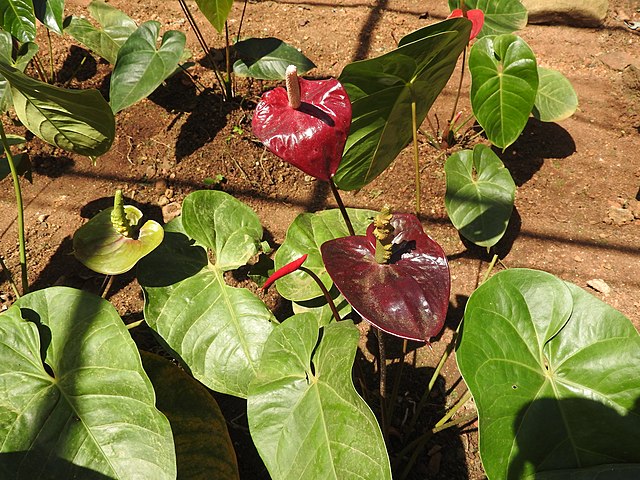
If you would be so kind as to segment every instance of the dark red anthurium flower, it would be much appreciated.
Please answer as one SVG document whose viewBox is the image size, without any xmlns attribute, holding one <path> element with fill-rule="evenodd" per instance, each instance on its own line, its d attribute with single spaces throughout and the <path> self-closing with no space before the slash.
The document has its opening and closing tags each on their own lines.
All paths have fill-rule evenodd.
<svg viewBox="0 0 640 480">
<path fill-rule="evenodd" d="M 266 290 L 270 286 L 277 280 L 295 271 L 302 266 L 302 265 L 309 255 L 305 254 L 297 259 L 285 265 L 273 273 L 266 281 L 262 287 L 262 290 Z"/>
<path fill-rule="evenodd" d="M 454 18 L 465 17 L 469 19 L 472 23 L 472 27 L 470 36 L 470 40 L 474 39 L 480 32 L 484 24 L 484 15 L 483 11 L 479 9 L 475 9 L 467 10 L 466 14 L 460 9 L 454 9 L 451 13 L 447 18 Z"/>
<path fill-rule="evenodd" d="M 280 87 L 265 93 L 256 107 L 252 122 L 253 133 L 260 139 L 271 152 L 315 178 L 327 181 L 334 175 L 339 166 L 351 123 L 351 103 L 343 86 L 336 79 L 320 80 L 306 80 L 297 76 L 295 67 L 291 66 L 287 70 L 287 90 Z"/>
<path fill-rule="evenodd" d="M 353 308 L 365 319 L 379 328 L 397 337 L 426 342 L 443 328 L 448 307 L 450 291 L 450 275 L 445 253 L 437 243 L 425 234 L 417 217 L 411 214 L 396 214 L 390 219 L 393 228 L 392 253 L 388 263 L 378 263 L 375 258 L 376 239 L 374 235 L 374 224 L 370 225 L 365 236 L 350 236 L 327 241 L 320 247 L 326 270 L 336 286 Z"/>
</svg>

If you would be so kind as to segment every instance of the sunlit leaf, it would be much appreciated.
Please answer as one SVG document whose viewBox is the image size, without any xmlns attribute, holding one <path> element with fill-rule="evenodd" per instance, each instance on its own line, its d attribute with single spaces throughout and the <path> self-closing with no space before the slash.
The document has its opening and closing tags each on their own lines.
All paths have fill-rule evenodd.
<svg viewBox="0 0 640 480">
<path fill-rule="evenodd" d="M 315 64 L 294 47 L 276 38 L 270 37 L 266 38 L 249 38 L 236 43 L 233 47 L 239 58 L 233 65 L 234 74 L 241 76 L 267 80 L 284 80 L 286 68 L 290 65 L 296 66 L 299 74 L 303 74 L 314 68 Z"/>
<path fill-rule="evenodd" d="M 483 11 L 485 21 L 479 37 L 512 33 L 523 28 L 527 25 L 527 10 L 519 0 L 464 0 L 464 6 L 468 9 L 479 9 Z M 449 0 L 449 6 L 451 10 L 455 9 L 460 7 L 461 0 Z"/>
<path fill-rule="evenodd" d="M 8 32 L 21 42 L 29 42 L 34 40 L 36 35 L 36 19 L 32 0 L 2 0 L 0 3 L 0 20 L 2 29 Z"/>
<path fill-rule="evenodd" d="M 62 36 L 64 9 L 64 0 L 33 0 L 34 11 L 37 19 L 49 29 Z"/>
<path fill-rule="evenodd" d="M 563 120 L 571 116 L 576 111 L 578 104 L 578 100 L 577 95 L 570 82 L 564 75 L 556 70 L 538 67 L 539 85 L 533 111 L 533 115 L 538 119 L 545 122 L 555 122 Z"/>
<path fill-rule="evenodd" d="M 226 21 L 233 5 L 233 0 L 195 0 L 198 7 L 203 14 L 216 29 L 218 32 L 222 32 Z"/>
</svg>

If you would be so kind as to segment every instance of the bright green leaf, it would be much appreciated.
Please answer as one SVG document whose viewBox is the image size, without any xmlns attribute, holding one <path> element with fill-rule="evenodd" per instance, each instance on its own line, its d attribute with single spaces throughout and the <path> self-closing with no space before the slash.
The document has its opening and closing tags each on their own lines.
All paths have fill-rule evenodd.
<svg viewBox="0 0 640 480">
<path fill-rule="evenodd" d="M 545 122 L 555 122 L 560 121 L 569 117 L 576 111 L 578 104 L 578 100 L 577 95 L 570 82 L 564 75 L 556 70 L 538 67 L 539 85 L 533 111 L 533 115 L 538 119 Z"/>
<path fill-rule="evenodd" d="M 290 65 L 295 65 L 299 75 L 303 74 L 317 66 L 294 47 L 276 38 L 270 37 L 268 38 L 250 38 L 239 42 L 234 45 L 234 49 L 240 58 L 233 65 L 234 73 L 241 76 L 267 80 L 281 80 L 285 78 L 286 68 Z"/>
<path fill-rule="evenodd" d="M 350 235 L 338 208 L 315 213 L 301 213 L 288 228 L 285 240 L 275 254 L 275 266 L 276 270 L 308 253 L 304 266 L 315 273 L 329 290 L 333 284 L 325 269 L 320 251 L 320 247 L 325 241 Z M 301 271 L 296 271 L 280 279 L 276 283 L 277 291 L 285 298 L 298 302 L 309 300 L 322 296 L 322 292 L 313 279 L 307 274 Z M 347 209 L 357 235 L 364 235 L 373 218 L 377 212 L 358 209 Z"/>
<path fill-rule="evenodd" d="M 565 283 L 548 273 L 530 270 L 511 269 L 498 273 L 473 293 L 466 306 L 463 331 L 456 356 L 460 370 L 476 402 L 479 416 L 480 453 L 488 478 L 496 479 L 546 478 L 541 474 L 547 471 L 582 468 L 605 464 L 640 463 L 640 416 L 637 411 L 640 394 L 640 337 L 631 322 L 621 314 L 575 285 Z M 594 474 L 574 478 L 595 478 Z"/>
<path fill-rule="evenodd" d="M 11 171 L 9 165 L 6 154 L 0 156 L 0 180 L 4 179 L 6 176 L 10 175 Z M 19 146 L 21 151 L 26 140 L 21 136 L 10 134 L 6 134 L 8 146 Z M 20 153 L 16 153 L 12 151 L 12 157 L 19 176 L 25 173 L 24 167 L 26 165 L 22 163 L 23 155 Z M 3 147 L 0 147 L 0 154 L 4 153 Z"/>
<path fill-rule="evenodd" d="M 181 32 L 173 30 L 167 32 L 163 35 L 160 47 L 155 47 L 159 35 L 160 23 L 155 21 L 149 21 L 144 23 L 133 33 L 129 37 L 119 50 L 117 60 L 110 81 L 110 104 L 115 114 L 149 95 L 169 76 L 175 71 L 183 53 L 186 39 L 185 35 Z"/>
<path fill-rule="evenodd" d="M 485 20 L 484 25 L 478 37 L 479 38 L 486 36 L 505 34 L 512 33 L 525 27 L 528 19 L 527 10 L 519 0 L 464 0 L 464 4 L 467 9 L 479 9 L 483 11 Z M 460 0 L 449 0 L 449 6 L 451 10 L 460 8 Z"/>
<path fill-rule="evenodd" d="M 266 344 L 258 375 L 250 386 L 247 408 L 250 431 L 255 444 L 273 479 L 318 479 L 335 480 L 365 478 L 380 480 L 392 478 L 386 448 L 376 419 L 367 405 L 358 395 L 352 383 L 351 371 L 359 339 L 359 330 L 348 320 L 322 327 L 321 339 L 317 321 L 311 313 L 291 317 L 273 332 Z"/>
<path fill-rule="evenodd" d="M 13 37 L 7 32 L 0 30 L 0 61 L 12 66 L 22 72 L 26 67 L 29 62 L 38 51 L 38 45 L 32 42 L 23 43 L 18 50 L 15 61 L 12 56 L 13 48 Z M 10 85 L 4 77 L 0 74 L 0 113 L 5 113 L 12 105 L 11 89 Z"/>
<path fill-rule="evenodd" d="M 18 118 L 28 129 L 44 141 L 71 152 L 94 157 L 106 153 L 110 148 L 115 136 L 115 122 L 113 114 L 107 103 L 97 90 L 72 90 L 56 87 L 31 78 L 0 61 L 0 72 L 11 84 L 14 107 Z"/>
<path fill-rule="evenodd" d="M 176 448 L 177 476 L 180 480 L 203 479 L 211 477 L 214 471 L 217 480 L 232 480 L 240 478 L 235 453 L 228 432 L 225 419 L 210 392 L 181 369 L 165 358 L 146 352 L 141 352 L 143 365 L 153 385 L 157 398 L 157 408 L 166 416 L 170 423 Z"/>
<path fill-rule="evenodd" d="M 136 478 L 154 480 L 176 478 L 174 446 L 169 422 L 156 408 L 153 388 L 142 367 L 137 348 L 113 306 L 95 295 L 64 287 L 53 287 L 22 296 L 0 319 L 0 477 L 29 480 L 40 479 L 96 478 L 123 479 Z"/>
<path fill-rule="evenodd" d="M 222 32 L 226 21 L 233 5 L 233 0 L 195 0 L 197 5 L 200 10 L 214 27 L 215 27 L 218 32 Z"/>
<path fill-rule="evenodd" d="M 142 225 L 136 235 L 132 237 L 124 236 L 115 229 L 112 223 L 111 214 L 113 206 L 99 213 L 75 232 L 73 239 L 74 256 L 86 267 L 96 272 L 107 275 L 117 275 L 128 271 L 135 266 L 138 261 L 156 248 L 162 241 L 164 233 L 162 226 L 153 220 L 149 220 Z M 127 205 L 125 207 L 126 216 L 134 227 L 142 218 L 142 212 L 134 206 Z"/>
<path fill-rule="evenodd" d="M 251 208 L 226 193 L 217 191 L 198 191 L 187 196 L 183 202 L 182 213 L 182 223 L 188 236 L 196 240 L 199 244 L 212 250 L 215 255 L 215 263 L 217 268 L 223 271 L 231 270 L 246 265 L 247 261 L 259 251 L 259 247 L 263 232 L 260 220 Z"/>
<path fill-rule="evenodd" d="M 21 42 L 29 42 L 34 40 L 36 35 L 36 19 L 32 0 L 2 0 L 0 3 L 0 20 L 2 29 L 10 33 Z"/>
<path fill-rule="evenodd" d="M 49 29 L 62 36 L 64 9 L 64 0 L 33 0 L 34 11 L 37 19 Z"/>
<path fill-rule="evenodd" d="M 145 292 L 145 320 L 190 370 L 194 377 L 213 390 L 242 397 L 246 396 L 249 383 L 256 375 L 264 343 L 273 329 L 274 316 L 260 299 L 246 289 L 225 285 L 223 269 L 207 262 L 207 251 L 195 241 L 222 247 L 223 257 L 234 262 L 247 250 L 232 243 L 245 241 L 249 217 L 242 204 L 224 192 L 196 192 L 185 199 L 181 216 L 165 226 L 165 239 L 159 248 L 140 261 L 138 268 L 138 279 Z M 205 241 L 188 236 L 183 223 Z M 210 230 L 208 237 L 203 234 L 205 230 Z"/>
<path fill-rule="evenodd" d="M 80 43 L 112 64 L 116 63 L 118 52 L 121 47 L 137 28 L 136 23 L 123 12 L 101 0 L 93 0 L 88 7 L 89 12 L 101 27 L 97 28 L 84 18 L 72 17 L 66 21 L 65 32 L 69 34 Z"/>
<path fill-rule="evenodd" d="M 535 56 L 525 41 L 514 35 L 502 35 L 495 37 L 486 37 L 478 41 L 473 45 L 469 59 L 469 67 L 472 79 L 471 94 L 472 108 L 478 122 L 484 129 L 489 140 L 498 147 L 505 148 L 516 141 L 526 124 L 533 107 L 538 86 L 538 76 Z"/>
<path fill-rule="evenodd" d="M 418 30 L 402 38 L 397 49 L 376 58 L 351 63 L 345 67 L 339 79 L 347 91 L 352 103 L 352 123 L 340 166 L 334 179 L 337 185 L 344 190 L 358 189 L 369 183 L 384 171 L 411 140 L 413 135 L 412 120 L 412 102 L 416 103 L 416 118 L 418 126 L 422 123 L 432 105 L 446 84 L 454 69 L 459 55 L 467 45 L 472 23 L 464 17 L 441 22 Z"/>
<path fill-rule="evenodd" d="M 516 186 L 510 174 L 501 161 L 489 147 L 479 144 L 474 147 L 473 151 L 467 150 L 460 151 L 450 156 L 445 163 L 446 183 L 445 205 L 451 221 L 463 236 L 479 246 L 490 247 L 496 244 L 505 233 L 514 204 Z"/>
</svg>

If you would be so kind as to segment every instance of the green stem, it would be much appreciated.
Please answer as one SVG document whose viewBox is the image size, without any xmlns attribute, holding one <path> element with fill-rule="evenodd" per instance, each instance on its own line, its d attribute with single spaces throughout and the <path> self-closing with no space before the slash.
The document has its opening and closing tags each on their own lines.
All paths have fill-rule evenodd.
<svg viewBox="0 0 640 480">
<path fill-rule="evenodd" d="M 400 384 L 400 379 L 401 379 L 405 363 L 406 354 L 407 350 L 407 340 L 404 338 L 403 343 L 401 361 L 398 374 L 395 376 L 394 381 L 393 387 L 391 392 L 391 396 L 387 405 L 387 411 L 386 424 L 391 425 L 395 408 L 396 398 L 397 400 Z"/>
<path fill-rule="evenodd" d="M 49 29 L 47 29 L 47 37 L 49 54 L 50 66 L 50 83 L 53 84 L 55 80 L 54 67 L 53 51 L 52 47 L 51 34 Z"/>
<path fill-rule="evenodd" d="M 471 397 L 471 393 L 468 389 L 465 393 L 455 405 L 435 424 L 434 429 L 442 426 L 463 406 Z"/>
<path fill-rule="evenodd" d="M 236 43 L 240 41 L 241 31 L 243 24 L 244 19 L 247 6 L 248 0 L 244 0 L 243 7 L 237 33 L 236 38 Z"/>
<path fill-rule="evenodd" d="M 144 322 L 144 319 L 142 319 L 137 321 L 126 325 L 126 328 L 130 330 L 140 325 Z"/>
<path fill-rule="evenodd" d="M 9 270 L 4 262 L 3 258 L 0 255 L 0 266 L 5 273 L 8 281 L 16 297 L 16 298 L 20 298 L 20 295 L 10 270 Z"/>
<path fill-rule="evenodd" d="M 498 259 L 498 255 L 496 254 L 495 253 L 489 265 L 481 283 L 482 284 L 487 281 L 488 278 L 494 267 L 496 262 Z"/>
<path fill-rule="evenodd" d="M 462 63 L 461 68 L 461 72 L 457 91 L 451 115 L 448 124 L 448 130 L 451 126 L 451 123 L 455 116 L 461 93 L 461 90 L 463 82 L 465 69 L 467 46 L 463 51 Z"/>
<path fill-rule="evenodd" d="M 328 179 L 332 192 L 340 210 L 343 218 L 347 227 L 348 231 L 351 236 L 355 236 L 355 232 L 352 224 L 345 207 L 338 190 L 335 184 L 332 179 Z"/>
<path fill-rule="evenodd" d="M 39 59 L 39 57 L 37 54 L 33 56 L 32 62 L 37 72 L 39 77 L 42 82 L 47 83 L 47 79 L 43 69 L 42 64 Z"/>
<path fill-rule="evenodd" d="M 419 155 L 417 133 L 418 128 L 417 124 L 416 109 L 416 102 L 412 101 L 411 105 L 412 121 L 413 147 L 414 152 L 415 174 L 415 200 L 416 214 L 419 214 L 421 210 L 421 193 L 420 174 Z"/>
<path fill-rule="evenodd" d="M 17 218 L 20 262 L 21 268 L 21 273 L 22 293 L 25 294 L 29 292 L 28 278 L 27 273 L 26 242 L 25 237 L 24 214 L 24 208 L 21 190 L 19 181 L 19 177 L 5 132 L 3 124 L 0 121 L 0 135 L 11 173 L 16 200 L 16 204 L 18 212 Z"/>
<path fill-rule="evenodd" d="M 233 98 L 232 75 L 232 68 L 230 58 L 230 47 L 228 22 L 225 20 L 225 53 L 226 73 L 227 77 L 225 83 L 227 91 L 226 95 L 229 100 Z"/>
<path fill-rule="evenodd" d="M 308 274 L 314 280 L 321 290 L 329 306 L 336 321 L 340 321 L 341 319 L 340 315 L 334 302 L 329 292 L 319 277 L 312 271 L 304 266 L 300 266 L 298 269 Z"/>
<path fill-rule="evenodd" d="M 111 287 L 113 282 L 114 276 L 112 275 L 106 275 L 102 285 L 102 291 L 101 298 L 106 299 L 106 298 Z"/>
</svg>

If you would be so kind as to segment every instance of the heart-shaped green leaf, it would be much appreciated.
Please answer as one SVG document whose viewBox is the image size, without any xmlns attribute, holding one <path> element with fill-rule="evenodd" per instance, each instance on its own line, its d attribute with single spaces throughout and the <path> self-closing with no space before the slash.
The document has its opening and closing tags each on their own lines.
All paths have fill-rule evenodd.
<svg viewBox="0 0 640 480">
<path fill-rule="evenodd" d="M 374 234 L 374 222 L 370 225 L 365 236 L 348 236 L 327 241 L 320 247 L 326 270 L 336 286 L 355 310 L 365 319 L 379 328 L 395 336 L 416 341 L 427 342 L 443 328 L 449 303 L 450 289 L 450 278 L 448 264 L 443 249 L 425 233 L 418 218 L 411 214 L 395 214 L 390 219 L 390 225 L 393 229 L 389 243 L 392 248 L 389 263 L 377 263 L 377 238 Z"/>
<path fill-rule="evenodd" d="M 391 473 L 386 449 L 377 421 L 368 406 L 358 395 L 353 386 L 351 372 L 359 337 L 359 330 L 349 320 L 330 324 L 319 330 L 317 321 L 311 313 L 292 316 L 274 331 L 266 343 L 258 375 L 250 385 L 247 408 L 250 431 L 255 444 L 273 479 L 331 479 L 338 480 L 355 478 L 390 479 Z"/>
<path fill-rule="evenodd" d="M 288 228 L 285 240 L 275 255 L 275 266 L 276 270 L 305 254 L 309 255 L 303 266 L 315 273 L 329 290 L 333 283 L 326 272 L 320 251 L 320 245 L 329 240 L 350 235 L 338 208 L 315 213 L 301 213 Z M 303 272 L 297 271 L 284 277 L 276 282 L 277 291 L 285 298 L 298 302 L 314 299 L 323 295 L 322 291 L 311 277 Z M 347 209 L 356 234 L 364 234 L 376 212 L 368 210 L 352 209 Z"/>
<path fill-rule="evenodd" d="M 513 269 L 498 273 L 474 292 L 466 306 L 463 331 L 457 352 L 458 366 L 477 404 L 480 426 L 480 453 L 488 477 L 493 479 L 538 477 L 542 472 L 616 463 L 640 463 L 640 417 L 637 403 L 640 396 L 640 337 L 631 322 L 620 313 L 574 285 L 565 283 L 545 272 Z"/>
<path fill-rule="evenodd" d="M 64 5 L 64 0 L 33 0 L 34 11 L 37 19 L 49 29 L 62 36 L 63 25 Z"/>
<path fill-rule="evenodd" d="M 468 9 L 481 9 L 484 13 L 485 23 L 478 37 L 489 36 L 512 33 L 525 27 L 528 19 L 527 10 L 519 0 L 464 0 L 464 6 Z M 449 8 L 453 10 L 460 7 L 460 0 L 449 0 Z"/>
<path fill-rule="evenodd" d="M 496 244 L 505 233 L 514 204 L 516 186 L 510 174 L 501 161 L 489 147 L 479 144 L 474 147 L 473 151 L 467 150 L 460 151 L 450 156 L 445 163 L 446 183 L 445 205 L 450 219 L 463 236 L 479 246 L 490 247 Z"/>
<path fill-rule="evenodd" d="M 116 63 L 110 81 L 110 104 L 115 114 L 149 95 L 169 76 L 175 71 L 184 51 L 186 38 L 184 33 L 174 30 L 170 30 L 163 35 L 160 47 L 156 46 L 160 28 L 160 23 L 155 21 L 149 21 L 144 23 L 133 32 L 119 50 Z"/>
<path fill-rule="evenodd" d="M 251 208 L 224 192 L 212 191 L 198 191 L 187 196 L 183 202 L 182 211 L 182 224 L 187 235 L 201 245 L 213 251 L 215 255 L 215 263 L 217 268 L 223 271 L 231 270 L 247 264 L 248 260 L 257 253 L 263 233 L 260 220 Z"/>
<path fill-rule="evenodd" d="M 161 225 L 154 221 L 150 220 L 140 227 L 136 235 L 132 237 L 124 236 L 113 227 L 111 215 L 114 207 L 110 207 L 99 213 L 88 222 L 77 230 L 73 238 L 74 256 L 88 268 L 96 272 L 107 275 L 116 275 L 128 271 L 135 266 L 138 261 L 159 246 L 162 241 L 164 233 Z M 143 216 L 141 211 L 135 207 L 129 205 L 124 207 L 127 219 L 135 226 L 139 223 Z"/>
<path fill-rule="evenodd" d="M 65 32 L 69 34 L 76 40 L 98 55 L 105 59 L 111 64 L 115 64 L 119 50 L 129 37 L 137 28 L 136 23 L 123 12 L 101 0 L 93 0 L 88 7 L 89 12 L 99 25 L 98 29 L 82 17 L 72 17 L 65 20 Z"/>
<path fill-rule="evenodd" d="M 0 477 L 29 480 L 49 478 L 174 479 L 176 474 L 174 446 L 169 422 L 156 408 L 153 388 L 142 367 L 138 351 L 128 332 L 113 306 L 95 295 L 64 287 L 53 287 L 23 296 L 5 313 L 0 316 L 0 466 Z"/>
<path fill-rule="evenodd" d="M 145 292 L 146 302 L 144 312 L 146 321 L 197 379 L 213 390 L 242 397 L 246 396 L 249 383 L 255 376 L 264 343 L 273 329 L 273 315 L 260 299 L 246 289 L 230 287 L 224 281 L 224 270 L 246 258 L 249 244 L 258 245 L 259 239 L 251 237 L 250 231 L 257 232 L 252 225 L 255 214 L 248 215 L 246 206 L 224 192 L 207 191 L 193 193 L 185 199 L 181 216 L 165 226 L 165 239 L 159 248 L 139 262 L 138 279 Z M 215 257 L 225 261 L 224 268 L 207 263 L 207 251 L 195 243 L 213 246 Z M 191 237 L 187 230 L 197 237 Z"/>
<path fill-rule="evenodd" d="M 110 148 L 115 136 L 115 121 L 113 113 L 100 93 L 96 90 L 72 90 L 56 87 L 31 78 L 14 68 L 0 61 L 0 74 L 4 76 L 11 85 L 14 106 L 17 116 L 28 129 L 43 140 L 60 148 L 83 155 L 95 157 L 107 152 Z"/>
<path fill-rule="evenodd" d="M 473 45 L 469 59 L 469 67 L 472 79 L 471 96 L 472 108 L 478 122 L 484 129 L 489 140 L 498 147 L 505 148 L 516 140 L 525 127 L 535 102 L 538 85 L 538 76 L 535 56 L 525 41 L 514 35 L 501 35 L 496 37 L 485 37 Z"/>
<path fill-rule="evenodd" d="M 21 42 L 30 42 L 34 40 L 36 35 L 36 19 L 32 0 L 3 0 L 0 4 L 0 20 L 2 29 L 10 33 Z"/>
<path fill-rule="evenodd" d="M 298 74 L 302 75 L 316 66 L 315 64 L 294 47 L 276 38 L 270 37 L 268 38 L 251 38 L 235 43 L 234 48 L 240 59 L 234 63 L 233 68 L 235 74 L 241 76 L 267 80 L 284 80 L 286 69 L 290 64 L 297 67 Z"/>
<path fill-rule="evenodd" d="M 12 56 L 13 48 L 13 40 L 10 33 L 0 30 L 0 61 L 12 66 L 22 73 L 28 64 L 38 51 L 38 47 L 36 43 L 29 42 L 22 44 L 18 50 L 15 61 Z M 4 113 L 12 106 L 11 87 L 8 81 L 0 74 L 0 113 Z"/>
<path fill-rule="evenodd" d="M 177 478 L 184 480 L 209 478 L 214 471 L 215 478 L 221 480 L 232 480 L 240 478 L 235 453 L 228 432 L 225 419 L 216 402 L 208 390 L 169 360 L 149 352 L 141 352 L 143 366 L 151 381 L 157 397 L 157 407 L 167 418 L 171 426 L 176 447 Z"/>
<path fill-rule="evenodd" d="M 564 75 L 556 70 L 538 67 L 539 85 L 533 111 L 533 115 L 538 119 L 545 122 L 555 122 L 560 121 L 569 117 L 576 111 L 578 104 L 578 100 L 577 95 L 570 82 Z"/>
<path fill-rule="evenodd" d="M 412 118 L 412 102 L 416 103 L 416 118 L 418 126 L 422 123 L 432 105 L 446 84 L 454 69 L 459 55 L 468 43 L 472 23 L 463 17 L 443 21 L 416 31 L 402 38 L 397 49 L 376 58 L 352 63 L 345 67 L 339 79 L 347 91 L 352 103 L 352 120 L 350 133 L 345 148 L 342 161 L 334 179 L 337 185 L 344 190 L 358 189 L 369 183 L 384 171 L 411 140 L 413 135 Z"/>
<path fill-rule="evenodd" d="M 195 0 L 198 7 L 205 16 L 218 32 L 222 32 L 226 21 L 233 5 L 233 0 Z"/>
</svg>

